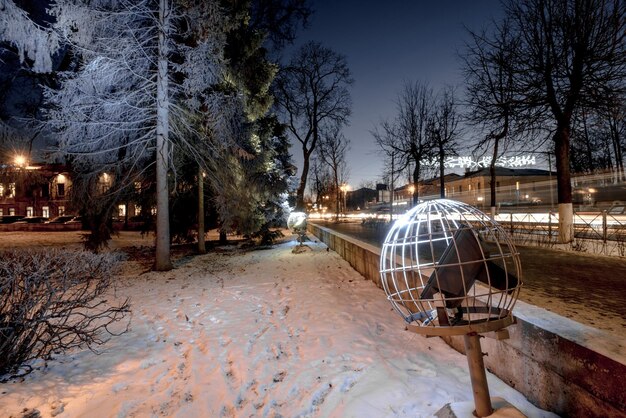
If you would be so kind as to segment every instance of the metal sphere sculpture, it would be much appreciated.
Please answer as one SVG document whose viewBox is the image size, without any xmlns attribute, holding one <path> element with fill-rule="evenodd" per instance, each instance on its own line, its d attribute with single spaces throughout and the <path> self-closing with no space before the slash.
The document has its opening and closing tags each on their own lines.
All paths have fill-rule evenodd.
<svg viewBox="0 0 626 418">
<path fill-rule="evenodd" d="M 307 224 L 307 217 L 306 213 L 294 211 L 290 213 L 287 223 L 288 228 L 294 233 L 298 235 L 298 240 L 301 246 L 302 245 L 306 234 Z"/>
<path fill-rule="evenodd" d="M 498 330 L 513 323 L 512 310 L 520 291 L 522 274 L 518 254 L 508 234 L 494 221 L 481 211 L 467 204 L 446 199 L 423 202 L 410 210 L 395 222 L 388 234 L 382 247 L 380 262 L 380 276 L 384 290 L 396 311 L 409 323 L 412 331 L 428 335 L 457 335 Z"/>
</svg>

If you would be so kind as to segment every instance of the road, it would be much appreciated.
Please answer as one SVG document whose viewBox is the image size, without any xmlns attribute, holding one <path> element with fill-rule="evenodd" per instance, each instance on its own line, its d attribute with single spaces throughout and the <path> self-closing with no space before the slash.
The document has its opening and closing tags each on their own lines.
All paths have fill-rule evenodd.
<svg viewBox="0 0 626 418">
<path fill-rule="evenodd" d="M 543 308 L 587 325 L 610 332 L 622 338 L 626 338 L 626 259 L 622 257 L 611 257 L 575 252 L 555 250 L 542 247 L 525 246 L 517 245 L 517 249 L 520 255 L 524 284 L 519 298 L 526 302 Z M 386 229 L 380 226 L 376 228 L 363 227 L 359 222 L 348 222 L 314 221 L 316 223 L 380 247 L 386 235 Z"/>
</svg>

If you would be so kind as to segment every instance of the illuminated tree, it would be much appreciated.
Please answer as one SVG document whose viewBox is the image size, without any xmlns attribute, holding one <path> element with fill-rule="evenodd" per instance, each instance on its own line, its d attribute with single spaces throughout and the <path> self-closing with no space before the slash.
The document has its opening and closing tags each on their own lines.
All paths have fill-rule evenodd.
<svg viewBox="0 0 626 418">
<path fill-rule="evenodd" d="M 229 141 L 217 141 L 209 166 L 207 180 L 220 220 L 221 239 L 225 240 L 227 232 L 234 230 L 249 236 L 261 235 L 263 241 L 272 235 L 269 227 L 278 225 L 286 208 L 285 203 L 293 172 L 284 126 L 279 123 L 271 112 L 274 97 L 270 88 L 278 70 L 278 65 L 271 60 L 271 51 L 278 51 L 284 44 L 292 41 L 301 21 L 305 23 L 310 11 L 304 0 L 268 0 L 236 1 L 226 0 L 222 2 L 231 28 L 226 34 L 224 80 L 218 88 L 228 95 L 240 98 L 237 102 L 237 117 L 244 121 L 236 129 L 229 129 L 231 137 Z"/>
<path fill-rule="evenodd" d="M 38 116 L 42 100 L 40 84 L 47 84 L 51 82 L 53 67 L 53 55 L 59 48 L 59 40 L 54 32 L 42 22 L 37 23 L 31 19 L 27 10 L 43 12 L 43 7 L 37 3 L 18 2 L 19 6 L 13 0 L 0 0 L 0 151 L 5 162 L 17 148 L 29 153 L 34 142 L 42 131 L 40 124 L 33 123 L 32 119 Z"/>
<path fill-rule="evenodd" d="M 55 26 L 64 39 L 79 56 L 80 68 L 77 73 L 69 72 L 62 75 L 60 89 L 47 91 L 52 108 L 49 118 L 59 137 L 59 149 L 85 168 L 82 174 L 93 178 L 101 173 L 121 167 L 129 177 L 118 183 L 118 190 L 134 185 L 133 175 L 147 169 L 154 163 L 156 178 L 156 250 L 155 269 L 170 270 L 169 194 L 168 177 L 170 171 L 173 146 L 178 147 L 193 155 L 198 155 L 198 144 L 187 140 L 193 137 L 194 127 L 187 114 L 208 103 L 194 95 L 219 79 L 223 46 L 222 23 L 218 5 L 213 2 L 204 2 L 199 6 L 178 9 L 170 0 L 144 0 L 133 2 L 94 1 L 86 5 L 83 1 L 66 1 L 55 3 L 50 12 L 56 17 Z M 204 34 L 189 45 L 176 30 L 182 26 L 192 33 Z M 195 13 L 204 19 L 185 19 Z"/>
</svg>

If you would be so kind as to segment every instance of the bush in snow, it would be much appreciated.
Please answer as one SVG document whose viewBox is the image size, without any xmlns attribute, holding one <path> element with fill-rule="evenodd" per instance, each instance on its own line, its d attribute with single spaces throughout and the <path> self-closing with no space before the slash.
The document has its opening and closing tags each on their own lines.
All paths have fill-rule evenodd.
<svg viewBox="0 0 626 418">
<path fill-rule="evenodd" d="M 56 250 L 32 251 L 9 251 L 0 253 L 0 376 L 26 374 L 33 369 L 26 362 L 36 359 L 49 359 L 52 354 L 63 353 L 75 347 L 86 346 L 93 350 L 96 346 L 108 341 L 111 335 L 118 335 L 128 330 L 128 323 L 122 323 L 117 331 L 109 327 L 122 321 L 129 311 L 128 299 L 115 306 L 108 303 L 104 297 L 111 284 L 111 278 L 120 260 L 120 255 Z"/>
</svg>

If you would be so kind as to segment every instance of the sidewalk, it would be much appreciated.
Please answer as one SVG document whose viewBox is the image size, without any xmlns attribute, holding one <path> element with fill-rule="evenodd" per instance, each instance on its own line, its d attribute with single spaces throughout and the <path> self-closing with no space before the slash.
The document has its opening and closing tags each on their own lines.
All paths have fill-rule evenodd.
<svg viewBox="0 0 626 418">
<path fill-rule="evenodd" d="M 273 417 L 428 417 L 449 402 L 473 401 L 466 359 L 437 338 L 426 338 L 405 331 L 403 321 L 392 310 L 383 292 L 356 272 L 334 252 L 328 252 L 325 245 L 309 242 L 310 251 L 299 254 L 291 253 L 296 241 L 289 241 L 268 250 L 242 252 L 226 247 L 207 255 L 181 259 L 174 271 L 137 274 L 141 269 L 129 262 L 117 293 L 132 296 L 132 331 L 112 340 L 99 357 L 86 350 L 48 362 L 48 368 L 35 371 L 23 381 L 1 385 L 0 410 L 17 417 L 24 408 L 38 409 L 45 418 L 61 408 L 64 417 L 168 416 L 193 417 L 221 416 L 232 417 L 264 416 Z M 553 416 L 534 407 L 519 393 L 488 373 L 491 396 L 504 397 L 529 417 Z"/>
</svg>

